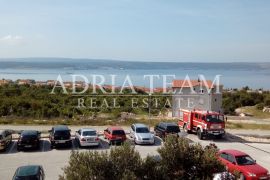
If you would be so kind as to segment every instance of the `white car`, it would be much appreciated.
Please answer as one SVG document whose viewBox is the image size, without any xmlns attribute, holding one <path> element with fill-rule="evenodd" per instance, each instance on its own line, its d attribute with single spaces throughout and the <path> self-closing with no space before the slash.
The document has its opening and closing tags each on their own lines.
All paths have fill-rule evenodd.
<svg viewBox="0 0 270 180">
<path fill-rule="evenodd" d="M 77 131 L 76 131 L 75 135 L 75 139 L 78 143 L 80 147 L 93 146 L 99 146 L 100 142 L 100 139 L 99 138 L 96 130 L 91 128 L 82 128 Z"/>
<path fill-rule="evenodd" d="M 148 127 L 149 126 L 147 126 L 143 124 L 138 123 L 136 124 L 132 124 L 131 126 L 130 137 L 134 140 L 135 144 L 154 144 L 155 142 L 155 140 L 154 136 L 150 131 Z"/>
</svg>

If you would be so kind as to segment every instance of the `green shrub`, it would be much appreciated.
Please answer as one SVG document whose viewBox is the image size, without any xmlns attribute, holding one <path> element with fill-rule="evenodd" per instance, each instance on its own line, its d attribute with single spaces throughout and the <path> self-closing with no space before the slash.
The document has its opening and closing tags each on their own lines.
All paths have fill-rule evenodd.
<svg viewBox="0 0 270 180">
<path fill-rule="evenodd" d="M 260 103 L 256 105 L 256 109 L 261 110 L 263 110 L 264 106 L 264 103 Z"/>
<path fill-rule="evenodd" d="M 217 172 L 224 171 L 224 168 L 217 159 L 217 149 L 214 145 L 203 147 L 200 144 L 190 145 L 186 139 L 173 136 L 169 136 L 163 146 L 158 150 L 160 157 L 149 156 L 144 159 L 142 159 L 134 147 L 128 144 L 124 144 L 123 146 L 115 147 L 111 148 L 110 153 L 93 151 L 84 152 L 72 151 L 68 165 L 63 169 L 64 173 L 58 178 L 61 180 L 101 180 L 105 179 L 116 180 L 120 179 L 125 180 L 133 180 L 172 179 L 211 179 L 213 174 Z"/>
</svg>

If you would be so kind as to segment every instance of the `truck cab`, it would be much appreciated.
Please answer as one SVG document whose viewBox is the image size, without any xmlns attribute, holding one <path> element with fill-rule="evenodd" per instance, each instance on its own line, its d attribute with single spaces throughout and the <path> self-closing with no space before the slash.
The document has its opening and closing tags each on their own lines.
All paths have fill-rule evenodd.
<svg viewBox="0 0 270 180">
<path fill-rule="evenodd" d="M 224 115 L 218 112 L 211 111 L 197 110 L 191 110 L 193 111 L 181 109 L 179 112 L 179 116 L 180 118 L 178 124 L 181 127 L 188 133 L 194 132 L 197 133 L 199 139 L 202 139 L 207 136 L 213 136 L 217 138 L 222 138 L 225 133 L 225 128 Z"/>
</svg>

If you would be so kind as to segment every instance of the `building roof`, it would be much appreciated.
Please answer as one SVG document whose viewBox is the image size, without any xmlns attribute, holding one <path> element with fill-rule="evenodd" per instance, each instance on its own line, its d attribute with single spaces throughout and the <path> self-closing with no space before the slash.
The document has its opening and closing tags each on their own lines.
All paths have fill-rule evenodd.
<svg viewBox="0 0 270 180">
<path fill-rule="evenodd" d="M 173 80 L 172 85 L 173 89 L 174 88 L 190 87 L 191 84 L 191 87 L 203 85 L 201 86 L 205 86 L 205 83 L 202 81 L 194 80 L 190 80 L 190 84 L 187 80 Z M 212 81 L 210 80 L 206 80 L 207 85 L 209 88 L 212 87 Z"/>
</svg>

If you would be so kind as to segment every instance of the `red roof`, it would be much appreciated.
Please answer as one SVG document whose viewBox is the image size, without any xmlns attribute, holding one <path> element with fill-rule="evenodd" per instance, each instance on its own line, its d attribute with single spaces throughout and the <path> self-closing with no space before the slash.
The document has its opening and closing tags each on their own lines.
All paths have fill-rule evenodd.
<svg viewBox="0 0 270 180">
<path fill-rule="evenodd" d="M 232 149 L 229 149 L 220 151 L 221 153 L 224 152 L 230 154 L 234 156 L 240 156 L 247 155 L 247 154 L 241 151 Z"/>
<path fill-rule="evenodd" d="M 194 80 L 190 80 L 190 82 L 189 84 L 188 80 L 173 80 L 172 87 L 177 88 L 186 87 L 190 87 L 190 84 L 191 84 L 192 87 L 197 86 L 201 86 L 199 85 L 205 86 L 205 83 L 202 81 Z M 210 80 L 206 80 L 206 82 L 209 88 L 213 87 L 212 86 L 212 81 Z"/>
</svg>

